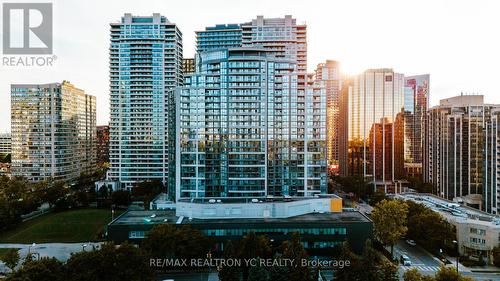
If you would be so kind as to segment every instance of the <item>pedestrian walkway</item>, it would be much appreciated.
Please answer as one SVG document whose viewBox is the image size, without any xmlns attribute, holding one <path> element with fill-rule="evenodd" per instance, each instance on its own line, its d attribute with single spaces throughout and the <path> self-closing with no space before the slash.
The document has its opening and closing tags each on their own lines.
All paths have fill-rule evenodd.
<svg viewBox="0 0 500 281">
<path fill-rule="evenodd" d="M 57 259 L 62 262 L 66 261 L 70 258 L 72 253 L 84 251 L 88 251 L 94 249 L 98 249 L 101 243 L 96 243 L 88 242 L 86 243 L 52 243 L 30 244 L 0 244 L 0 248 L 18 248 L 21 259 L 24 259 L 28 253 L 28 252 L 36 255 L 37 258 L 44 257 L 53 257 Z"/>
<path fill-rule="evenodd" d="M 401 267 L 403 271 L 407 271 L 411 269 L 416 269 L 420 272 L 436 272 L 438 271 L 440 267 L 438 266 L 434 266 L 418 265 L 415 265 L 411 266 L 403 266 Z"/>
</svg>

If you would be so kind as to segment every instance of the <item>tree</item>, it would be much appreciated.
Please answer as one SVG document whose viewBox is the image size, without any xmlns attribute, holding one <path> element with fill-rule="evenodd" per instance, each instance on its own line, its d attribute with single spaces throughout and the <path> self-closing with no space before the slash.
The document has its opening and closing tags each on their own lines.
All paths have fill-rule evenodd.
<svg viewBox="0 0 500 281">
<path fill-rule="evenodd" d="M 270 257 L 272 253 L 271 250 L 270 241 L 267 236 L 257 236 L 253 231 L 247 234 L 239 241 L 238 246 L 239 247 L 238 256 L 241 259 L 266 258 Z M 242 272 L 243 280 L 247 280 L 248 278 L 250 268 L 247 266 L 242 266 Z"/>
<path fill-rule="evenodd" d="M 285 267 L 281 266 L 278 266 L 274 267 L 268 268 L 269 274 L 269 280 L 276 281 L 288 281 L 288 269 Z M 283 255 L 278 252 L 273 256 L 274 260 L 279 260 L 283 258 Z"/>
<path fill-rule="evenodd" d="M 500 246 L 499 248 L 498 246 L 493 249 L 493 262 L 495 266 L 500 267 Z"/>
<path fill-rule="evenodd" d="M 368 280 L 377 278 L 378 274 L 378 270 L 379 270 L 377 266 L 379 262 L 378 254 L 376 250 L 372 246 L 371 240 L 367 239 L 365 242 L 362 255 L 359 264 L 359 274 L 361 280 Z"/>
<path fill-rule="evenodd" d="M 134 200 L 142 200 L 144 204 L 145 208 L 149 208 L 150 202 L 159 194 L 165 190 L 165 186 L 163 184 L 160 180 L 150 180 L 141 182 L 132 187 L 131 194 Z"/>
<path fill-rule="evenodd" d="M 206 237 L 198 230 L 186 225 L 178 227 L 168 224 L 162 224 L 154 227 L 148 234 L 147 238 L 143 240 L 142 247 L 150 256 L 155 258 L 159 257 L 166 258 L 203 258 L 212 249 L 212 240 Z"/>
<path fill-rule="evenodd" d="M 126 243 L 122 244 L 118 247 L 111 243 L 102 245 L 101 249 L 73 254 L 66 264 L 65 269 L 66 269 L 65 280 L 79 281 L 102 280 L 118 281 L 119 280 L 146 281 L 150 281 L 154 280 L 154 275 L 149 265 L 147 257 L 142 250 L 130 244 Z"/>
<path fill-rule="evenodd" d="M 8 267 L 12 270 L 14 270 L 15 267 L 18 263 L 20 258 L 18 249 L 12 248 L 6 251 L 1 259 L 5 264 Z"/>
<path fill-rule="evenodd" d="M 232 281 L 239 280 L 240 278 L 240 268 L 236 267 L 232 266 L 234 267 L 223 267 L 219 269 L 219 271 L 218 276 L 220 281 Z M 234 248 L 234 246 L 231 240 L 228 240 L 228 241 L 224 243 L 224 247 L 223 256 L 226 259 L 232 259 L 236 258 L 236 252 Z"/>
<path fill-rule="evenodd" d="M 56 181 L 54 182 L 49 182 L 48 184 L 40 186 L 38 191 L 41 201 L 49 203 L 50 206 L 55 206 L 57 202 L 58 201 L 62 199 L 67 195 L 68 191 L 65 187 L 65 183 L 61 181 Z"/>
<path fill-rule="evenodd" d="M 351 250 L 348 242 L 347 241 L 342 244 L 341 248 L 340 259 L 345 261 L 350 260 L 350 266 L 337 269 L 334 276 L 334 281 L 352 281 L 361 280 L 361 272 L 359 263 L 359 259 Z"/>
<path fill-rule="evenodd" d="M 105 184 L 104 184 L 99 188 L 98 193 L 99 197 L 104 198 L 108 198 L 111 188 L 109 187 Z"/>
<path fill-rule="evenodd" d="M 8 228 L 21 221 L 21 215 L 34 211 L 40 206 L 41 201 L 35 191 L 37 186 L 41 185 L 44 183 L 31 184 L 24 178 L 19 178 L 15 177 L 11 179 L 5 176 L 0 176 L 0 230 Z"/>
<path fill-rule="evenodd" d="M 474 281 L 474 279 L 473 278 L 465 277 L 461 275 L 457 272 L 455 268 L 451 267 L 447 267 L 441 266 L 437 273 L 436 272 L 435 281 Z"/>
<path fill-rule="evenodd" d="M 288 280 L 293 281 L 306 281 L 311 280 L 311 273 L 308 267 L 301 266 L 301 260 L 307 260 L 308 256 L 301 243 L 300 242 L 300 237 L 298 233 L 294 232 L 290 241 L 284 241 L 281 247 L 283 255 L 283 258 L 287 259 L 294 260 L 297 266 L 292 266 L 288 268 Z"/>
<path fill-rule="evenodd" d="M 408 230 L 408 237 L 418 242 L 423 247 L 429 251 L 436 253 L 441 249 L 447 248 L 455 238 L 455 234 L 453 226 L 440 215 L 424 205 L 413 201 L 407 201 L 408 207 L 408 218 L 407 222 Z"/>
<path fill-rule="evenodd" d="M 63 264 L 54 258 L 45 258 L 45 257 L 38 260 L 30 260 L 24 263 L 22 267 L 18 270 L 14 272 L 7 277 L 6 281 L 27 281 L 31 280 L 44 281 L 60 281 L 67 280 L 64 271 Z"/>
<path fill-rule="evenodd" d="M 393 255 L 393 245 L 399 240 L 401 236 L 405 235 L 407 231 L 406 223 L 407 223 L 408 206 L 405 201 L 395 200 L 383 200 L 374 207 L 371 218 L 372 218 L 374 225 L 374 235 L 383 245 L 390 245 L 391 249 L 391 258 Z"/>
<path fill-rule="evenodd" d="M 271 256 L 271 247 L 269 238 L 266 236 L 257 236 L 254 232 L 250 232 L 241 239 L 239 243 L 239 257 L 244 258 L 267 258 Z"/>
<path fill-rule="evenodd" d="M 117 190 L 112 193 L 112 200 L 114 205 L 119 206 L 128 206 L 130 203 L 130 193 L 126 190 Z"/>
<path fill-rule="evenodd" d="M 424 182 L 421 177 L 411 177 L 407 179 L 409 183 L 409 187 L 413 189 L 414 189 L 420 193 L 432 193 L 432 184 Z"/>
<path fill-rule="evenodd" d="M 266 268 L 262 267 L 257 265 L 257 266 L 252 267 L 250 268 L 248 277 L 247 281 L 269 281 L 269 273 Z M 260 264 L 260 259 L 258 259 L 257 263 Z"/>
<path fill-rule="evenodd" d="M 378 271 L 376 280 L 383 281 L 399 281 L 398 270 L 398 268 L 393 264 L 387 260 L 382 260 L 378 266 Z M 371 278 L 367 279 L 365 280 L 371 280 Z"/>
<path fill-rule="evenodd" d="M 337 176 L 333 178 L 335 179 L 333 180 L 339 183 L 342 188 L 342 192 L 343 191 L 347 193 L 353 193 L 358 198 L 363 198 L 370 194 L 371 194 L 371 190 L 372 190 L 369 185 L 365 178 L 362 176 L 351 176 L 343 177 Z"/>
<path fill-rule="evenodd" d="M 76 200 L 80 206 L 81 205 L 83 207 L 88 207 L 89 205 L 89 194 L 87 192 L 83 191 L 78 191 L 76 194 Z"/>
<path fill-rule="evenodd" d="M 370 204 L 371 206 L 375 206 L 380 202 L 387 199 L 387 197 L 384 191 L 376 191 L 371 197 Z"/>
<path fill-rule="evenodd" d="M 421 274 L 417 269 L 413 268 L 405 272 L 403 276 L 404 281 L 434 281 L 435 279 L 433 277 Z"/>
</svg>

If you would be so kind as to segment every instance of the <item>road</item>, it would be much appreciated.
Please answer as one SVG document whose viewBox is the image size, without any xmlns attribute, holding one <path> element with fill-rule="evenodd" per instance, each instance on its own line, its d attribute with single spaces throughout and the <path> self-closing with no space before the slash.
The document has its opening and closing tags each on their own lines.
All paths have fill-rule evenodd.
<svg viewBox="0 0 500 281">
<path fill-rule="evenodd" d="M 407 244 L 404 240 L 400 240 L 394 248 L 395 256 L 400 257 L 403 253 L 409 257 L 412 263 L 412 266 L 400 266 L 399 272 L 402 279 L 404 272 L 410 269 L 415 268 L 420 272 L 427 275 L 435 275 L 442 263 L 426 251 L 419 246 L 411 246 Z M 478 281 L 483 281 L 492 280 L 490 281 L 500 280 L 500 273 L 471 272 L 469 268 L 463 267 L 461 264 L 459 267 L 459 271 L 462 275 L 466 276 L 471 277 Z M 453 262 L 452 264 L 447 266 L 456 266 Z"/>
<path fill-rule="evenodd" d="M 420 271 L 437 271 L 442 263 L 418 245 L 414 246 L 408 245 L 404 240 L 400 240 L 394 247 L 394 253 L 395 257 L 399 258 L 403 254 L 407 255 L 410 258 L 412 265 L 410 268 L 416 268 Z"/>
</svg>

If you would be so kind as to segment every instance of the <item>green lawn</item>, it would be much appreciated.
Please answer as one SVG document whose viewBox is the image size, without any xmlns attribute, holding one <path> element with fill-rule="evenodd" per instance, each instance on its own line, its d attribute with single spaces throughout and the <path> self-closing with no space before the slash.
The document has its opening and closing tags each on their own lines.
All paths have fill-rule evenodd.
<svg viewBox="0 0 500 281">
<path fill-rule="evenodd" d="M 82 209 L 80 210 L 74 210 L 57 213 L 50 213 L 26 222 L 23 222 L 13 229 L 0 234 L 0 243 L 52 243 L 59 242 L 63 243 L 92 241 L 98 239 L 99 233 L 104 232 L 105 225 L 111 221 L 111 214 L 110 210 L 98 209 Z M 121 213 L 115 211 L 115 217 Z"/>
</svg>

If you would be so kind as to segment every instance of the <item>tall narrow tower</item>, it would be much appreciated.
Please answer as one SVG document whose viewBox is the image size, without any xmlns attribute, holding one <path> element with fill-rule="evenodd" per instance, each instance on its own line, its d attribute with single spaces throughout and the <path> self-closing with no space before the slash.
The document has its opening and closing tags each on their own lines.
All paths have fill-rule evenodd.
<svg viewBox="0 0 500 281">
<path fill-rule="evenodd" d="M 118 23 L 111 23 L 110 66 L 110 100 L 111 104 L 110 139 L 110 167 L 109 178 L 119 182 L 122 188 L 130 188 L 134 183 L 149 180 L 161 180 L 165 186 L 173 179 L 173 154 L 174 145 L 173 140 L 175 119 L 174 95 L 175 87 L 182 85 L 182 34 L 176 25 L 160 14 L 153 14 L 153 16 L 133 16 L 129 14 L 125 14 Z"/>
</svg>

